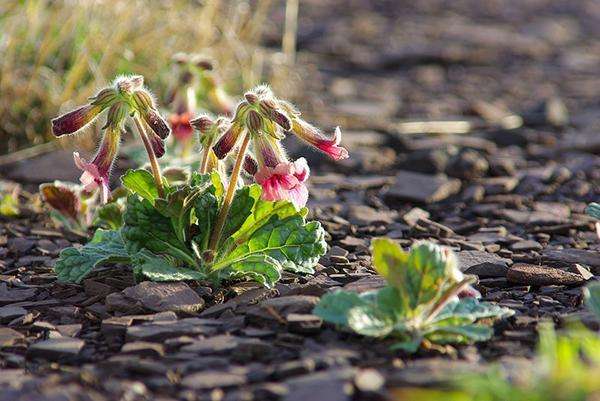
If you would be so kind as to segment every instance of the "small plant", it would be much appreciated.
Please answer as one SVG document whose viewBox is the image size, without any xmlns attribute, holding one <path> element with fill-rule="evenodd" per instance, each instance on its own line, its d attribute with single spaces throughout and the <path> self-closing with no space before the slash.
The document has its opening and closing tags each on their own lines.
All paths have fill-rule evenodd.
<svg viewBox="0 0 600 401">
<path fill-rule="evenodd" d="M 593 282 L 583 289 L 584 297 L 588 308 L 591 312 L 595 314 L 598 319 L 600 319 L 600 282 Z"/>
<path fill-rule="evenodd" d="M 470 284 L 476 280 L 471 276 L 465 276 L 458 270 L 456 257 L 450 250 L 430 243 L 417 243 L 407 253 L 399 245 L 391 240 L 383 238 L 373 240 L 372 245 L 373 264 L 377 272 L 387 280 L 388 285 L 380 289 L 359 294 L 347 291 L 338 291 L 324 295 L 313 312 L 328 322 L 349 328 L 361 335 L 376 337 L 393 337 L 399 340 L 392 348 L 415 353 L 424 341 L 439 344 L 456 343 L 460 344 L 490 339 L 494 330 L 478 321 L 488 318 L 500 318 L 512 315 L 514 311 L 490 303 L 480 302 L 474 297 L 458 297 L 465 290 L 470 292 Z"/>
<path fill-rule="evenodd" d="M 97 266 L 108 263 L 126 263 L 132 266 L 136 277 L 160 281 L 189 280 L 208 280 L 218 285 L 225 280 L 251 279 L 270 287 L 278 281 L 283 269 L 303 273 L 311 273 L 320 256 L 326 252 L 325 233 L 319 222 L 306 222 L 308 192 L 304 184 L 308 176 L 308 167 L 303 159 L 292 162 L 286 156 L 280 143 L 285 130 L 293 130 L 292 121 L 303 125 L 313 144 L 337 158 L 347 157 L 347 152 L 339 146 L 339 133 L 330 141 L 313 127 L 299 118 L 299 113 L 290 114 L 291 106 L 278 99 L 264 86 L 245 95 L 232 120 L 222 117 L 214 120 L 204 115 L 191 121 L 191 125 L 199 131 L 202 150 L 200 169 L 189 175 L 177 174 L 177 181 L 166 180 L 155 161 L 155 146 L 146 147 L 151 162 L 152 174 L 145 169 L 130 170 L 121 177 L 122 186 L 130 192 L 124 206 L 123 225 L 109 230 L 99 229 L 89 243 L 81 248 L 66 248 L 54 267 L 61 281 L 79 282 Z M 141 101 L 153 98 L 139 95 L 141 78 L 134 77 L 124 94 L 117 89 L 110 91 L 110 105 L 95 98 L 82 112 L 77 110 L 56 120 L 57 133 L 72 133 L 90 121 L 89 109 L 96 115 L 104 108 L 120 105 L 133 114 L 133 119 L 143 139 L 145 134 L 144 123 L 154 128 L 150 133 L 162 141 L 168 132 L 157 113 L 153 103 Z M 103 200 L 107 200 L 108 170 L 97 168 L 91 174 L 88 169 L 81 178 L 86 191 L 100 186 Z M 231 155 L 234 161 L 231 173 L 226 180 L 221 173 L 223 165 L 219 160 Z M 241 181 L 242 168 L 254 175 L 256 184 L 243 185 Z M 107 127 L 121 126 L 126 114 L 115 117 L 109 113 Z M 101 147 L 93 162 L 87 164 L 95 166 L 107 157 Z M 117 150 L 111 150 L 109 158 L 113 160 Z M 155 113 L 152 119 L 143 113 Z M 69 123 L 76 116 L 77 124 Z M 249 154 L 251 149 L 257 160 Z"/>
<path fill-rule="evenodd" d="M 600 220 L 600 204 L 596 203 L 590 203 L 586 209 L 586 213 L 592 217 L 598 220 Z M 600 239 L 600 222 L 596 222 L 595 224 L 597 235 Z"/>
<path fill-rule="evenodd" d="M 20 213 L 20 206 L 19 197 L 21 190 L 20 185 L 9 185 L 11 184 L 4 185 L 4 183 L 0 182 L 0 216 L 11 217 L 17 217 Z"/>
</svg>

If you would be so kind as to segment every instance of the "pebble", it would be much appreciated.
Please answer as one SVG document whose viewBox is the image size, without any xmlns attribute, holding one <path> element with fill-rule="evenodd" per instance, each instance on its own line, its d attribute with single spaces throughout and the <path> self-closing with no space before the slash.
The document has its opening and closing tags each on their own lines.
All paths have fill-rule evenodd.
<svg viewBox="0 0 600 401">
<path fill-rule="evenodd" d="M 586 281 L 581 275 L 565 271 L 560 269 L 521 263 L 516 263 L 507 271 L 507 279 L 511 282 L 536 286 L 553 285 L 580 285 Z"/>
<path fill-rule="evenodd" d="M 451 179 L 443 175 L 433 175 L 418 173 L 407 171 L 399 171 L 396 176 L 394 184 L 384 191 L 383 195 L 388 203 L 393 204 L 398 201 L 403 202 L 417 202 L 427 204 L 441 201 L 459 192 L 461 187 L 461 181 L 457 179 Z"/>
</svg>

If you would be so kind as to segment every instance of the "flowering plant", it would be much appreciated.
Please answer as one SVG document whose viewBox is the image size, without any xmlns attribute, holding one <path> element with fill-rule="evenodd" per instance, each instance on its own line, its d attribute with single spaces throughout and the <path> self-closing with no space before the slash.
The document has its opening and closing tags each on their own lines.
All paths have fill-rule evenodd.
<svg viewBox="0 0 600 401">
<path fill-rule="evenodd" d="M 128 192 L 122 217 L 122 226 L 97 230 L 92 240 L 82 248 L 68 248 L 63 250 L 55 267 L 59 280 L 79 282 L 99 265 L 113 262 L 126 263 L 133 266 L 136 277 L 160 281 L 185 280 L 209 280 L 217 284 L 230 279 L 252 279 L 270 287 L 280 279 L 283 270 L 309 274 L 326 250 L 325 233 L 319 222 L 306 220 L 308 191 L 305 185 L 310 170 L 303 158 L 293 161 L 288 159 L 280 142 L 287 132 L 292 132 L 335 159 L 347 157 L 347 151 L 339 145 L 339 128 L 333 139 L 328 139 L 315 128 L 300 118 L 300 113 L 288 103 L 276 98 L 269 88 L 261 86 L 245 95 L 232 118 L 201 116 L 189 122 L 198 132 L 202 149 L 200 168 L 183 181 L 171 182 L 164 178 L 156 160 L 164 151 L 163 142 L 170 130 L 157 112 L 152 96 L 142 86 L 142 77 L 117 79 L 115 86 L 104 90 L 87 105 L 54 120 L 53 125 L 57 135 L 74 133 L 90 122 L 103 110 L 109 110 L 102 144 L 93 160 L 88 162 L 75 155 L 76 164 L 83 170 L 81 180 L 84 192 L 99 190 L 102 203 L 110 199 L 109 176 L 127 116 L 131 116 L 145 145 L 150 162 L 151 172 L 144 169 L 129 170 L 121 178 L 122 185 Z M 225 175 L 224 158 L 234 159 L 230 175 Z M 242 185 L 242 170 L 252 176 L 255 183 Z"/>
</svg>

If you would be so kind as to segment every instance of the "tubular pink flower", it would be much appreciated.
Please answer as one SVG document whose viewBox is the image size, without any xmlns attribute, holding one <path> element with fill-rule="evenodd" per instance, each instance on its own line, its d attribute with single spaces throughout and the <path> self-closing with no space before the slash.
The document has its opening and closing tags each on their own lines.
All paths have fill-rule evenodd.
<svg viewBox="0 0 600 401">
<path fill-rule="evenodd" d="M 344 147 L 339 146 L 341 139 L 341 132 L 338 126 L 335 128 L 333 138 L 329 139 L 323 136 L 321 132 L 315 127 L 299 118 L 294 118 L 292 124 L 292 132 L 304 141 L 325 153 L 335 160 L 341 160 L 349 157 L 348 152 Z"/>
<path fill-rule="evenodd" d="M 308 190 L 304 182 L 308 179 L 309 173 L 309 168 L 304 158 L 300 158 L 294 162 L 283 162 L 276 165 L 275 167 L 261 166 L 258 171 L 254 176 L 257 183 L 263 187 L 262 199 L 270 201 L 287 200 L 291 201 L 296 207 L 301 208 L 305 206 L 308 199 Z"/>
<path fill-rule="evenodd" d="M 80 130 L 95 120 L 99 113 L 103 110 L 103 106 L 97 105 L 87 104 L 56 118 L 52 119 L 52 132 L 57 137 L 64 135 L 73 134 Z"/>
<path fill-rule="evenodd" d="M 75 163 L 77 167 L 83 171 L 80 180 L 86 192 L 90 192 L 99 187 L 101 191 L 101 199 L 103 204 L 108 201 L 110 191 L 109 184 L 109 178 L 111 169 L 118 152 L 121 136 L 121 129 L 117 126 L 109 126 L 106 130 L 99 149 L 91 162 L 86 161 L 80 157 L 78 152 L 73 153 Z"/>
</svg>

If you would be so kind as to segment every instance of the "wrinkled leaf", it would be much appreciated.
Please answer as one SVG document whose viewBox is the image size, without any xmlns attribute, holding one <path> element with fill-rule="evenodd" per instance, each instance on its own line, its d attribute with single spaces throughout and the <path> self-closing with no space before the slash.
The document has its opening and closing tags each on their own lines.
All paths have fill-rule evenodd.
<svg viewBox="0 0 600 401">
<path fill-rule="evenodd" d="M 235 193 L 228 216 L 223 229 L 222 240 L 228 238 L 237 231 L 238 231 L 251 214 L 255 204 L 262 194 L 261 186 L 254 184 L 237 190 Z"/>
<path fill-rule="evenodd" d="M 278 261 L 264 254 L 254 254 L 232 262 L 232 264 L 218 271 L 219 280 L 228 279 L 251 279 L 258 282 L 267 287 L 272 287 L 281 277 L 282 266 Z"/>
<path fill-rule="evenodd" d="M 98 229 L 89 243 L 80 248 L 71 247 L 63 250 L 60 255 L 54 267 L 59 281 L 79 283 L 95 268 L 101 265 L 109 263 L 126 263 L 130 261 L 129 253 L 126 250 L 119 231 L 111 231 Z"/>
<path fill-rule="evenodd" d="M 138 195 L 152 203 L 158 198 L 158 190 L 154 181 L 152 174 L 146 170 L 142 169 L 137 169 L 135 170 L 128 170 L 121 178 L 122 185 L 133 193 Z"/>
<path fill-rule="evenodd" d="M 187 245 L 178 238 L 172 227 L 171 220 L 157 211 L 147 199 L 141 199 L 134 195 L 128 197 L 126 214 L 124 216 L 124 225 L 121 231 L 128 251 L 133 255 L 145 248 L 158 255 L 164 254 L 169 255 L 192 266 L 196 264 L 194 257 Z"/>
<path fill-rule="evenodd" d="M 358 306 L 365 305 L 365 302 L 357 292 L 337 290 L 333 292 L 323 295 L 320 301 L 312 312 L 324 320 L 337 325 L 348 326 L 348 318 L 347 318 L 349 310 Z"/>
<path fill-rule="evenodd" d="M 196 201 L 208 187 L 208 183 L 197 187 L 185 186 L 167 194 L 165 199 L 156 199 L 155 204 L 155 208 L 164 216 L 170 219 L 174 233 L 181 242 L 186 242 L 188 238 L 188 233 L 191 222 L 191 213 Z"/>
<path fill-rule="evenodd" d="M 468 324 L 461 326 L 445 326 L 427 334 L 426 338 L 432 342 L 440 344 L 449 344 L 453 343 L 458 344 L 464 344 L 488 340 L 493 336 L 493 328 L 480 324 Z"/>
<path fill-rule="evenodd" d="M 434 322 L 440 322 L 450 318 L 461 318 L 473 321 L 480 319 L 492 317 L 501 318 L 510 316 L 514 314 L 513 310 L 488 302 L 481 302 L 475 298 L 461 298 L 447 304 L 437 316 L 434 320 Z"/>
<path fill-rule="evenodd" d="M 157 257 L 154 257 L 141 260 L 134 270 L 135 275 L 139 278 L 139 281 L 144 278 L 154 281 L 160 282 L 175 281 L 200 280 L 204 280 L 207 278 L 206 274 L 199 271 L 183 267 L 175 266 L 167 259 Z"/>
<path fill-rule="evenodd" d="M 327 246 L 324 239 L 325 233 L 319 222 L 305 223 L 304 218 L 297 215 L 280 220 L 276 216 L 272 216 L 267 223 L 253 233 L 247 242 L 240 244 L 229 254 L 221 257 L 214 269 L 218 269 L 220 265 L 230 265 L 231 261 L 258 254 L 266 254 L 281 263 L 284 269 L 298 272 L 313 273 L 313 268 L 321 256 L 326 252 Z"/>
<path fill-rule="evenodd" d="M 94 225 L 113 230 L 118 230 L 123 224 L 123 215 L 124 207 L 117 202 L 112 202 L 98 207 L 94 221 Z"/>
<path fill-rule="evenodd" d="M 217 198 L 211 190 L 205 192 L 196 200 L 196 204 L 194 206 L 194 210 L 197 220 L 197 227 L 198 231 L 193 238 L 194 242 L 198 247 L 201 252 L 207 248 L 211 232 L 218 213 L 218 204 L 219 202 Z"/>
<path fill-rule="evenodd" d="M 347 318 L 349 327 L 353 329 L 356 333 L 367 336 L 378 337 L 382 337 L 391 333 L 394 327 L 394 321 L 393 317 L 381 311 L 377 306 L 377 304 L 366 304 L 353 307 L 348 311 Z"/>
</svg>

